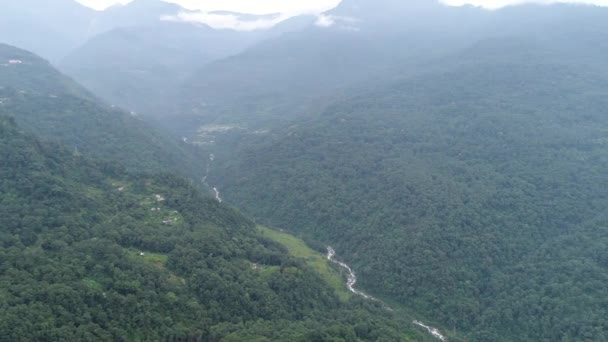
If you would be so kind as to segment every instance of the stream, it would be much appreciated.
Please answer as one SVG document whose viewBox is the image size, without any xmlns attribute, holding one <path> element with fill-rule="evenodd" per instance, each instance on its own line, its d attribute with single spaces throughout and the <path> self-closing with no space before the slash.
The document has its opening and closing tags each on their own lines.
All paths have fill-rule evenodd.
<svg viewBox="0 0 608 342">
<path fill-rule="evenodd" d="M 221 203 L 223 202 L 222 198 L 221 198 L 219 190 L 217 188 L 213 188 L 213 190 L 215 193 L 215 197 L 218 202 Z"/>
<path fill-rule="evenodd" d="M 335 259 L 336 251 L 331 246 L 327 246 L 327 259 L 331 262 L 346 270 L 348 274 L 346 284 L 349 291 L 354 294 L 362 297 L 367 300 L 371 300 L 381 302 L 385 310 L 393 311 L 391 308 L 378 299 L 361 291 L 356 289 L 355 286 L 357 282 L 357 276 L 351 267 L 345 263 L 342 262 Z M 428 326 L 418 320 L 414 320 L 413 324 L 425 329 L 434 337 L 442 341 L 447 341 L 446 337 L 440 333 L 438 329 Z M 209 162 L 207 166 L 205 175 L 202 181 L 205 185 L 209 186 L 206 181 L 209 175 L 211 165 L 215 159 L 215 155 L 210 153 Z M 215 193 L 215 198 L 219 203 L 223 202 L 219 191 L 216 187 L 212 188 Z"/>
<path fill-rule="evenodd" d="M 206 185 L 208 187 L 210 187 L 208 183 L 207 182 L 213 161 L 215 160 L 215 156 L 212 152 L 209 157 L 209 161 L 207 165 L 205 175 L 202 179 L 202 183 Z M 219 192 L 218 188 L 214 187 L 211 189 L 214 191 L 215 195 L 215 199 L 220 203 L 224 202 L 223 201 Z"/>
<path fill-rule="evenodd" d="M 355 288 L 355 285 L 357 281 L 357 277 L 355 273 L 350 266 L 346 264 L 335 259 L 336 253 L 334 249 L 330 245 L 327 248 L 327 259 L 331 262 L 339 266 L 347 271 L 348 273 L 346 285 L 350 292 L 356 295 L 358 295 L 368 300 L 381 301 Z M 447 341 L 447 338 L 436 328 L 431 327 L 426 325 L 418 320 L 414 320 L 413 323 L 415 325 L 423 328 L 427 330 L 429 334 L 438 339 L 442 341 Z M 384 308 L 388 310 L 392 311 L 392 309 L 383 303 Z"/>
</svg>

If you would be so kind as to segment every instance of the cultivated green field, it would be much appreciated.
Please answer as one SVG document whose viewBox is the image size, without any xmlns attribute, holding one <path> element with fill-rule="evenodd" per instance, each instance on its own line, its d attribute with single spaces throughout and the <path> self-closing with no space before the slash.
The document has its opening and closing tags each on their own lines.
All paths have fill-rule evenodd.
<svg viewBox="0 0 608 342">
<path fill-rule="evenodd" d="M 263 226 L 257 226 L 261 234 L 281 244 L 286 247 L 291 255 L 295 257 L 305 259 L 308 265 L 314 268 L 336 291 L 341 300 L 345 301 L 351 298 L 351 295 L 346 288 L 342 275 L 336 270 L 332 266 L 325 256 L 313 250 L 309 247 L 301 240 L 290 234 L 271 229 Z"/>
</svg>

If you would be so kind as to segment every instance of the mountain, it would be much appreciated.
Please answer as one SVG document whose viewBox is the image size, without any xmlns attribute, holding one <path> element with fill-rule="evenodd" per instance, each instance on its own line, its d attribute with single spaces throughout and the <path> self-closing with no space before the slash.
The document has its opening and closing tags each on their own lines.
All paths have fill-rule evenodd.
<svg viewBox="0 0 608 342">
<path fill-rule="evenodd" d="M 607 341 L 608 272 L 607 195 L 602 185 L 608 182 L 608 119 L 606 113 L 608 86 L 608 9 L 572 4 L 513 6 L 492 12 L 470 6 L 448 7 L 434 1 L 344 0 L 338 7 L 315 18 L 297 17 L 271 30 L 247 34 L 246 44 L 238 45 L 243 34 L 170 20 L 158 20 L 159 13 L 175 13 L 178 8 L 149 0 L 141 0 L 131 6 L 115 8 L 121 27 L 109 28 L 66 59 L 63 67 L 111 103 L 146 112 L 164 127 L 189 137 L 179 144 L 146 125 L 138 116 L 110 107 L 34 55 L 0 45 L 0 113 L 16 119 L 0 119 L 0 219 L 0 313 L 0 327 L 10 340 L 62 339 L 260 341 L 388 341 L 433 339 L 413 332 L 412 319 L 421 317 L 448 332 L 450 340 L 487 341 Z M 367 300 L 345 290 L 341 276 L 323 254 L 330 243 L 357 273 L 357 286 L 380 300 Z M 206 180 L 224 200 L 239 207 L 250 219 L 198 193 L 188 182 L 172 176 L 139 175 L 130 172 L 172 172 L 198 178 L 206 168 Z M 290 234 L 256 225 L 251 220 L 274 227 L 285 227 L 310 243 L 311 248 Z M 48 140 L 41 142 L 19 130 L 13 121 Z M 246 21 L 274 19 L 220 12 Z M 129 169 L 94 161 L 90 157 L 124 163 Z M 100 256 L 99 268 L 85 256 Z M 112 251 L 99 253 L 95 240 Z M 47 139 L 65 143 L 67 151 Z M 107 306 L 99 294 L 113 299 Z"/>
<path fill-rule="evenodd" d="M 298 232 L 336 245 L 357 268 L 362 287 L 381 298 L 393 301 L 433 319 L 475 341 L 605 340 L 607 329 L 604 312 L 608 274 L 605 211 L 608 201 L 600 184 L 607 183 L 608 154 L 605 146 L 608 123 L 605 113 L 608 76 L 605 60 L 607 10 L 589 7 L 554 6 L 545 8 L 557 18 L 550 27 L 530 26 L 531 34 L 513 34 L 481 39 L 456 53 L 429 61 L 418 73 L 401 74 L 401 80 L 363 86 L 337 97 L 323 111 L 284 123 L 265 134 L 219 137 L 215 138 L 216 171 L 209 179 L 221 188 L 226 199 L 260 221 L 277 226 L 289 224 Z M 562 26 L 565 21 L 582 25 Z M 565 9 L 577 8 L 566 16 Z M 493 15 L 514 15 L 510 11 Z"/>
<path fill-rule="evenodd" d="M 79 4 L 72 0 L 61 0 L 53 1 L 52 5 L 46 6 L 41 6 L 40 1 L 34 0 L 15 1 L 9 0 L 0 0 L 2 11 L 0 15 L 0 42 L 12 45 L 19 46 L 45 56 L 47 58 L 55 60 L 59 58 L 67 51 L 71 50 L 87 39 L 89 22 L 96 16 L 95 11 Z"/>
<path fill-rule="evenodd" d="M 364 2 L 367 8 L 358 3 L 345 1 L 337 8 L 324 14 L 307 28 L 264 41 L 236 55 L 210 63 L 196 72 L 171 94 L 177 100 L 174 108 L 162 109 L 161 118 L 171 123 L 187 121 L 189 127 L 177 127 L 181 132 L 191 126 L 190 122 L 198 122 L 200 127 L 205 124 L 236 124 L 266 129 L 278 122 L 283 123 L 294 118 L 311 114 L 329 102 L 331 98 L 361 84 L 381 83 L 400 74 L 418 72 L 430 61 L 450 54 L 470 44 L 488 33 L 476 29 L 486 22 L 486 13 L 480 9 L 468 8 L 450 8 L 436 3 L 420 2 L 428 5 L 415 7 L 415 3 L 391 2 L 388 11 L 384 3 L 378 4 L 378 11 L 374 2 Z M 395 20 L 375 16 L 374 13 L 392 15 Z"/>
<path fill-rule="evenodd" d="M 449 7 L 434 1 L 413 1 L 409 2 L 386 0 L 380 2 L 345 0 L 336 8 L 322 15 L 316 24 L 305 29 L 264 41 L 236 55 L 210 63 L 196 72 L 171 94 L 171 98 L 177 100 L 173 108 L 163 108 L 159 116 L 172 124 L 181 120 L 189 123 L 186 127 L 176 127 L 181 133 L 192 127 L 191 122 L 198 122 L 197 128 L 206 124 L 239 124 L 267 130 L 277 122 L 283 123 L 296 117 L 309 115 L 331 102 L 331 98 L 366 84 L 376 84 L 423 72 L 436 66 L 435 60 L 447 58 L 478 41 L 495 37 L 528 36 L 549 42 L 577 31 L 576 36 L 601 42 L 598 35 L 606 31 L 605 11 L 594 6 L 568 5 L 530 5 L 514 6 L 498 11 L 488 11 L 471 6 Z"/>
<path fill-rule="evenodd" d="M 172 106 L 166 106 L 182 96 L 175 92 L 199 70 L 214 61 L 235 55 L 260 42 L 311 26 L 315 20 L 313 16 L 301 16 L 288 19 L 271 28 L 247 31 L 239 31 L 231 29 L 216 29 L 195 21 L 186 21 L 180 14 L 195 16 L 198 12 L 189 12 L 175 5 L 156 0 L 136 0 L 124 6 L 115 6 L 103 12 L 95 19 L 92 28 L 101 33 L 93 36 L 84 44 L 71 52 L 57 64 L 61 69 L 101 97 L 119 106 L 151 116 L 164 117 Z M 279 15 L 258 16 L 229 12 L 212 12 L 208 15 L 232 17 L 245 23 L 275 19 Z"/>
<path fill-rule="evenodd" d="M 154 112 L 161 101 L 171 101 L 163 96 L 176 87 L 191 74 L 192 70 L 215 60 L 238 52 L 251 44 L 255 33 L 244 33 L 228 30 L 215 30 L 205 25 L 195 25 L 187 23 L 160 21 L 154 25 L 118 28 L 96 36 L 62 60 L 59 64 L 60 68 L 100 96 L 117 105 L 142 113 Z"/>
<path fill-rule="evenodd" d="M 455 39 L 448 43 L 448 36 L 438 37 L 434 41 L 428 36 L 421 38 L 416 34 L 404 33 L 379 34 L 332 28 L 312 27 L 304 31 L 291 33 L 261 43 L 237 55 L 213 62 L 196 72 L 172 93 L 177 100 L 173 109 L 164 110 L 161 117 L 173 122 L 176 116 L 195 118 L 202 124 L 214 123 L 231 124 L 238 122 L 254 127 L 266 127 L 273 122 L 281 122 L 311 113 L 315 106 L 345 89 L 357 84 L 374 82 L 383 78 L 390 78 L 395 68 L 409 62 L 409 68 L 414 70 L 421 63 L 426 62 L 428 56 L 441 56 L 443 52 L 459 42 Z M 444 47 L 438 48 L 435 41 L 447 42 Z"/>
<path fill-rule="evenodd" d="M 81 5 L 73 0 L 55 0 L 51 6 L 40 6 L 37 0 L 14 1 L 2 0 L 3 11 L 0 15 L 0 43 L 18 46 L 34 52 L 55 63 L 59 62 L 86 43 L 92 39 L 108 42 L 108 38 L 96 38 L 117 29 L 126 29 L 132 33 L 137 27 L 143 30 L 137 34 L 140 36 L 148 34 L 146 41 L 154 39 L 174 43 L 179 42 L 175 35 L 177 29 L 187 37 L 206 36 L 194 42 L 190 39 L 186 41 L 199 45 L 195 49 L 209 50 L 208 55 L 214 55 L 210 52 L 221 52 L 222 57 L 234 52 L 243 50 L 240 41 L 247 40 L 251 34 L 245 32 L 241 33 L 242 38 L 235 38 L 218 29 L 217 36 L 210 42 L 210 30 L 204 30 L 207 26 L 193 23 L 171 26 L 167 25 L 168 22 L 181 22 L 177 15 L 193 13 L 177 5 L 160 0 L 136 0 L 124 5 L 115 5 L 103 11 L 96 11 Z M 123 57 L 120 53 L 122 39 L 118 37 L 115 57 Z M 147 53 L 154 54 L 154 50 L 148 50 Z M 183 49 L 179 52 L 185 53 L 189 51 Z"/>
<path fill-rule="evenodd" d="M 295 341 L 324 340 L 347 341 L 380 340 L 401 341 L 420 340 L 410 328 L 405 329 L 384 309 L 339 298 L 327 279 L 306 261 L 291 255 L 289 249 L 255 229 L 254 224 L 233 210 L 200 194 L 185 181 L 169 175 L 149 176 L 126 173 L 123 168 L 77 156 L 56 144 L 41 141 L 20 131 L 13 120 L 0 116 L 0 274 L 0 326 L 4 339 L 14 341 L 43 340 L 85 340 L 108 341 L 157 340 L 192 341 Z M 308 259 L 329 270 L 328 260 L 310 251 Z"/>
<path fill-rule="evenodd" d="M 335 8 L 325 13 L 338 19 L 351 19 L 358 23 L 361 28 L 368 30 L 384 29 L 388 26 L 415 27 L 425 26 L 430 27 L 435 25 L 439 22 L 438 18 L 443 15 L 452 13 L 461 12 L 461 8 L 450 8 L 445 6 L 438 1 L 434 0 L 413 0 L 406 2 L 395 0 L 381 0 L 373 2 L 364 0 L 344 0 Z M 456 24 L 455 22 L 449 23 L 444 24 Z"/>
<path fill-rule="evenodd" d="M 0 42 L 21 47 L 34 52 L 54 62 L 60 60 L 89 39 L 98 35 L 117 28 L 155 25 L 161 21 L 161 17 L 175 15 L 185 10 L 179 6 L 159 0 L 137 0 L 123 6 L 114 6 L 104 11 L 96 11 L 82 5 L 73 0 L 62 0 L 54 1 L 51 6 L 41 6 L 37 0 L 14 1 L 2 0 L 3 11 L 0 15 Z"/>
<path fill-rule="evenodd" d="M 168 138 L 136 116 L 105 104 L 79 85 L 53 68 L 48 62 L 33 54 L 7 45 L 0 45 L 0 114 L 12 116 L 24 128 L 46 139 L 56 139 L 82 154 L 106 160 L 119 162 L 131 169 L 148 172 L 165 171 L 174 171 L 198 179 L 201 175 L 204 164 L 197 151 L 186 145 Z"/>
<path fill-rule="evenodd" d="M 117 28 L 123 28 L 145 26 L 152 26 L 158 24 L 163 17 L 174 16 L 185 10 L 178 5 L 158 0 L 134 0 L 125 5 L 115 5 L 103 11 L 98 12 L 90 24 L 91 28 L 91 37 L 110 31 Z"/>
</svg>

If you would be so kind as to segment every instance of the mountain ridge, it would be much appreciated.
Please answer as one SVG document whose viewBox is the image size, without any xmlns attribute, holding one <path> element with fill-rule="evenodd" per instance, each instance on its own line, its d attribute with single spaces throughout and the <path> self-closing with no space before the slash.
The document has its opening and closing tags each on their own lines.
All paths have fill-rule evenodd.
<svg viewBox="0 0 608 342">
<path fill-rule="evenodd" d="M 0 96 L 3 100 L 0 106 L 0 113 L 14 117 L 21 126 L 45 138 L 58 140 L 82 153 L 102 159 L 119 162 L 131 169 L 135 169 L 143 172 L 174 171 L 182 175 L 198 179 L 199 173 L 203 168 L 201 159 L 196 158 L 197 152 L 162 135 L 152 126 L 131 114 L 102 102 L 88 91 L 52 67 L 50 63 L 31 53 L 14 47 L 1 44 L 0 49 L 0 60 L 17 59 L 20 63 L 0 67 Z"/>
<path fill-rule="evenodd" d="M 308 250 L 305 260 L 281 244 L 256 229 L 253 223 L 233 209 L 201 194 L 185 180 L 169 175 L 147 175 L 127 173 L 123 167 L 75 155 L 60 145 L 37 140 L 29 134 L 21 132 L 13 119 L 0 115 L 0 223 L 0 326 L 5 338 L 15 341 L 38 339 L 119 341 L 144 340 L 244 340 L 303 341 L 317 339 L 360 341 L 381 338 L 397 341 L 413 341 L 424 337 L 381 310 L 360 302 L 340 300 L 326 275 L 308 263 L 322 264 L 331 279 L 340 279 L 339 274 L 331 269 L 323 256 Z M 290 243 L 301 250 L 303 242 L 289 236 Z"/>
</svg>

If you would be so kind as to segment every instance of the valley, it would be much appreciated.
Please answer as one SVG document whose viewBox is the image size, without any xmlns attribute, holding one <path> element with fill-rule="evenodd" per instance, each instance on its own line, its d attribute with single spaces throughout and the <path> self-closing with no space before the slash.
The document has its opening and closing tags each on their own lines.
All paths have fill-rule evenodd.
<svg viewBox="0 0 608 342">
<path fill-rule="evenodd" d="M 608 196 L 602 184 L 608 184 L 608 6 L 570 2 L 506 1 L 496 8 L 468 1 L 458 5 L 432 0 L 345 0 L 322 4 L 292 0 L 275 12 L 252 1 L 243 13 L 206 2 L 135 0 L 98 11 L 71 0 L 40 6 L 35 0 L 5 1 L 0 16 L 0 333 L 0 341 L 295 341 L 299 342 L 428 341 L 608 341 L 608 218 Z"/>
</svg>

